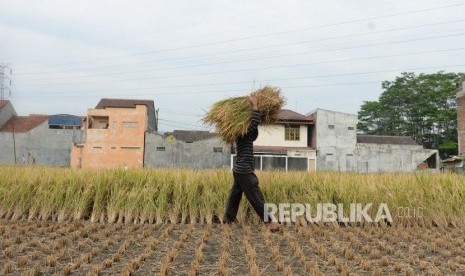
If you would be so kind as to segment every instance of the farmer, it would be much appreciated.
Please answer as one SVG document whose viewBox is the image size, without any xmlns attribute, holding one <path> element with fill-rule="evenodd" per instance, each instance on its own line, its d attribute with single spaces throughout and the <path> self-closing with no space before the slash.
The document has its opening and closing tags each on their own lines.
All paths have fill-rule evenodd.
<svg viewBox="0 0 465 276">
<path fill-rule="evenodd" d="M 246 134 L 241 137 L 236 141 L 237 151 L 237 155 L 236 160 L 233 166 L 233 172 L 234 182 L 229 197 L 223 221 L 225 223 L 231 223 L 235 221 L 242 195 L 243 192 L 255 211 L 265 223 L 266 226 L 270 231 L 275 232 L 279 230 L 280 226 L 278 223 L 270 222 L 272 219 L 265 219 L 264 214 L 264 197 L 258 185 L 259 183 L 258 179 L 254 172 L 255 167 L 254 164 L 253 143 L 258 136 L 258 126 L 261 120 L 258 108 L 258 98 L 256 93 L 249 97 L 253 110 L 252 120 Z"/>
</svg>

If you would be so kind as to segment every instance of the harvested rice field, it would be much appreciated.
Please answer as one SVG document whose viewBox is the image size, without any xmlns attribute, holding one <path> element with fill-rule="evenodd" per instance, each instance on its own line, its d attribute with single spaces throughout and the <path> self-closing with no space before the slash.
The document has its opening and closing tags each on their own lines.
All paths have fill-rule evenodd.
<svg viewBox="0 0 465 276">
<path fill-rule="evenodd" d="M 218 224 L 225 206 L 232 179 L 230 170 L 179 170 L 173 169 L 105 170 L 100 171 L 25 167 L 0 167 L 0 275 L 465 275 L 465 207 L 464 203 L 465 179 L 464 175 L 423 173 L 413 174 L 383 174 L 275 172 L 256 172 L 267 202 L 277 204 L 295 203 L 308 204 L 315 208 L 321 203 L 333 208 L 343 205 L 336 221 L 314 223 L 299 216 L 295 223 L 284 225 L 279 233 L 269 233 L 259 222 L 246 200 L 242 200 L 237 218 L 238 224 L 226 225 Z M 386 219 L 370 222 L 357 220 L 359 216 L 377 217 L 380 205 L 389 207 L 392 222 Z M 362 205 L 352 217 L 352 203 Z M 363 214 L 362 207 L 374 205 Z M 351 218 L 351 222 L 345 224 L 343 218 Z M 311 218 L 318 214 L 312 209 Z"/>
<path fill-rule="evenodd" d="M 284 226 L 281 232 L 271 233 L 258 224 L 209 225 L 205 224 L 145 224 L 93 223 L 85 221 L 67 222 L 13 220 L 0 220 L 0 274 L 5 275 L 445 275 L 465 273 L 465 230 L 459 227 L 436 227 L 371 225 L 355 227 L 342 227 L 331 225 Z"/>
</svg>

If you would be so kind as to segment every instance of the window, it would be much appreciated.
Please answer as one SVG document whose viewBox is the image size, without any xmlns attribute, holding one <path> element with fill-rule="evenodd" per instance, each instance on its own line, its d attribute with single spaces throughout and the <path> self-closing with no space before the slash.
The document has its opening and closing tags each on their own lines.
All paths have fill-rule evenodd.
<svg viewBox="0 0 465 276">
<path fill-rule="evenodd" d="M 330 129 L 334 129 L 336 127 L 333 125 L 328 125 L 329 130 Z"/>
<path fill-rule="evenodd" d="M 348 127 L 348 130 L 354 130 L 356 128 L 352 127 Z"/>
<path fill-rule="evenodd" d="M 299 141 L 300 139 L 300 126 L 285 126 L 285 140 L 288 141 Z"/>
<path fill-rule="evenodd" d="M 165 151 L 165 147 L 157 147 L 156 150 L 159 151 Z"/>
<path fill-rule="evenodd" d="M 94 149 L 102 149 L 102 147 L 100 146 L 93 146 Z"/>
<path fill-rule="evenodd" d="M 107 116 L 90 116 L 89 119 L 88 124 L 88 128 L 91 129 L 108 129 L 109 123 L 109 117 Z"/>
<path fill-rule="evenodd" d="M 333 153 L 327 153 L 326 156 L 326 161 L 329 162 L 333 162 L 335 161 L 335 157 Z"/>
<path fill-rule="evenodd" d="M 221 147 L 214 147 L 213 150 L 213 152 L 218 153 L 219 153 L 223 152 L 223 148 Z"/>
<path fill-rule="evenodd" d="M 141 148 L 139 147 L 133 147 L 128 146 L 124 147 L 120 147 L 120 149 L 131 150 L 138 150 Z"/>
<path fill-rule="evenodd" d="M 123 123 L 123 127 L 126 128 L 137 128 L 138 126 L 138 122 L 130 121 L 124 121 Z"/>
</svg>

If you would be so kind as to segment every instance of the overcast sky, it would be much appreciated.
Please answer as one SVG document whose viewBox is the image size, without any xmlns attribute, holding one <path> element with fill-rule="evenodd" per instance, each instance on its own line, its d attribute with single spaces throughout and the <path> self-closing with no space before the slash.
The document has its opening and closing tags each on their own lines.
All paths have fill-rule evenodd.
<svg viewBox="0 0 465 276">
<path fill-rule="evenodd" d="M 200 118 L 213 103 L 224 98 L 248 94 L 252 90 L 268 84 L 280 87 L 287 100 L 286 108 L 305 114 L 317 108 L 322 108 L 356 114 L 364 100 L 377 100 L 382 91 L 381 81 L 392 80 L 402 72 L 430 73 L 442 70 L 448 72 L 465 72 L 465 1 L 436 0 L 384 1 L 344 1 L 340 0 L 308 1 L 301 0 L 273 1 L 268 0 L 208 1 L 203 0 L 139 1 L 68 0 L 22 1 L 0 0 L 0 63 L 8 63 L 13 70 L 10 99 L 19 115 L 64 113 L 83 115 L 103 97 L 152 99 L 159 110 L 159 128 L 163 131 L 176 129 L 205 130 Z"/>
</svg>

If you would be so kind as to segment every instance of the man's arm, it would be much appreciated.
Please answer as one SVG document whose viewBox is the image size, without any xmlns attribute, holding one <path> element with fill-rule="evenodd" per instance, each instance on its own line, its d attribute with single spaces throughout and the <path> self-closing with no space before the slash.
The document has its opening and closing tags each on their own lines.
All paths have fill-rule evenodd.
<svg viewBox="0 0 465 276">
<path fill-rule="evenodd" d="M 252 116 L 252 120 L 250 124 L 248 129 L 248 133 L 257 133 L 256 135 L 258 135 L 257 130 L 258 130 L 258 125 L 260 124 L 261 120 L 261 114 L 259 110 L 258 109 L 258 98 L 255 94 L 254 96 L 250 96 L 249 99 L 252 104 L 253 111 Z"/>
<path fill-rule="evenodd" d="M 257 129 L 259 124 L 260 124 L 261 120 L 261 114 L 259 110 L 254 110 L 252 114 L 252 119 L 249 127 L 249 131 L 251 129 Z"/>
</svg>

